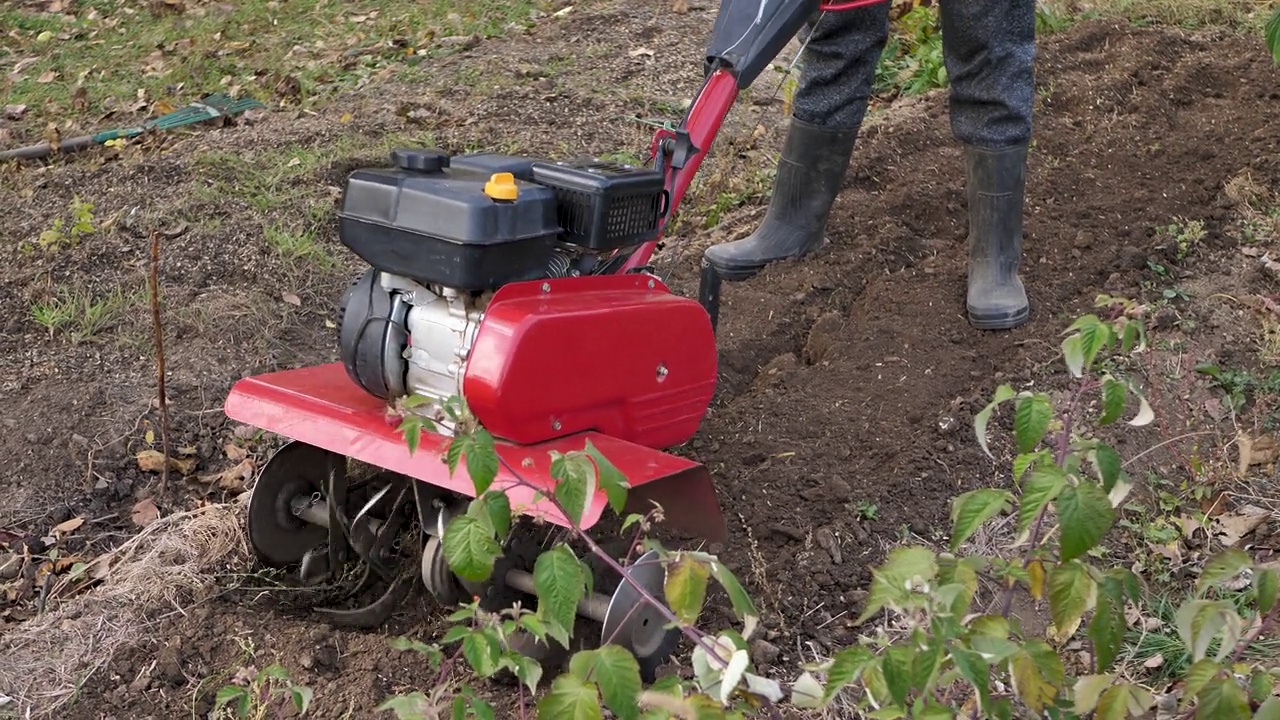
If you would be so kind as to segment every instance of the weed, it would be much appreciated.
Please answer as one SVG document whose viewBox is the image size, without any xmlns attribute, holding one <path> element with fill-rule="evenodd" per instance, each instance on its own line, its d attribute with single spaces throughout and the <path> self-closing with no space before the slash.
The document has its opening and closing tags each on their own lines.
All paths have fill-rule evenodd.
<svg viewBox="0 0 1280 720">
<path fill-rule="evenodd" d="M 155 110 L 172 95 L 211 92 L 220 88 L 253 94 L 277 94 L 306 105 L 362 83 L 377 72 L 413 74 L 414 64 L 454 49 L 438 40 L 447 36 L 477 35 L 491 37 L 505 33 L 511 25 L 529 25 L 538 6 L 536 0 L 471 5 L 463 13 L 449 0 L 373 0 L 356 4 L 332 0 L 203 4 L 199 10 L 184 10 L 181 3 L 138 4 L 111 0 L 84 0 L 64 13 L 45 13 L 26 3 L 7 3 L 0 11 L 0 26 L 5 28 L 13 50 L 39 59 L 14 76 L 6 100 L 44 109 L 49 118 L 63 118 L 77 106 L 96 112 L 141 98 Z M 92 83 L 75 82 L 92 74 Z"/>
<path fill-rule="evenodd" d="M 319 243 L 314 232 L 288 230 L 276 224 L 265 229 L 264 237 L 269 246 L 282 257 L 289 261 L 300 261 L 311 262 L 323 268 L 330 269 L 337 266 L 337 262 Z"/>
<path fill-rule="evenodd" d="M 64 218 L 55 218 L 50 228 L 41 233 L 36 244 L 45 252 L 56 252 L 64 248 L 77 246 L 83 237 L 95 232 L 93 208 L 93 203 L 81 200 L 77 194 L 69 204 L 69 210 L 71 223 L 69 229 Z M 23 253 L 28 254 L 35 250 L 35 245 L 27 243 L 22 246 Z"/>
<path fill-rule="evenodd" d="M 124 317 L 129 309 L 138 306 L 145 298 L 145 289 L 130 291 L 118 286 L 103 296 L 96 296 L 86 291 L 62 287 L 52 299 L 32 303 L 31 318 L 48 331 L 51 339 L 59 332 L 64 332 L 74 345 L 93 340 L 104 332 L 110 329 Z"/>
<path fill-rule="evenodd" d="M 891 97 L 895 95 L 910 96 L 948 86 L 948 74 L 943 60 L 941 35 L 938 11 L 934 6 L 920 5 L 907 12 L 900 18 L 896 30 L 890 37 L 878 62 L 873 87 L 874 94 Z"/>
<path fill-rule="evenodd" d="M 859 501 L 854 511 L 858 517 L 867 520 L 875 520 L 878 516 L 878 509 L 877 505 L 868 501 Z"/>
<path fill-rule="evenodd" d="M 215 696 L 214 717 L 221 717 L 218 711 L 232 710 L 232 717 L 243 720 L 264 720 L 269 717 L 281 717 L 285 707 L 292 704 L 300 716 L 305 716 L 313 697 L 313 691 L 309 688 L 294 683 L 286 669 L 278 664 L 271 664 L 252 676 L 241 672 L 231 683 L 219 689 Z"/>
<path fill-rule="evenodd" d="M 1204 239 L 1207 234 L 1203 222 L 1199 220 L 1188 221 L 1180 219 L 1175 222 L 1158 229 L 1158 234 L 1168 239 L 1175 244 L 1175 259 L 1180 262 L 1195 252 L 1199 243 Z"/>
</svg>

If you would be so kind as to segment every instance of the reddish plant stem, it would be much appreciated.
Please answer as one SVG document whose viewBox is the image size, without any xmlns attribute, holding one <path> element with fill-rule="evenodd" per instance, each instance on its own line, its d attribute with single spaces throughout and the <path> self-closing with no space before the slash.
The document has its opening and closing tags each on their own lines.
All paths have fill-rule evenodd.
<svg viewBox="0 0 1280 720">
<path fill-rule="evenodd" d="M 1066 410 L 1062 412 L 1062 428 L 1057 437 L 1054 454 L 1055 464 L 1062 468 L 1070 448 L 1070 439 L 1074 427 L 1073 414 L 1080 400 L 1086 392 L 1093 388 L 1097 384 L 1082 378 L 1076 389 L 1072 394 Z M 1028 541 L 1028 547 L 1023 564 L 1024 569 L 1029 567 L 1040 538 L 1049 505 L 1047 502 L 1039 511 L 1033 523 Z M 1011 611 L 1016 582 L 1005 589 L 1002 604 L 1002 616 L 1007 618 Z"/>
<path fill-rule="evenodd" d="M 150 239 L 150 259 L 149 278 L 150 300 L 152 313 L 157 375 L 158 400 L 161 419 L 161 432 L 163 456 L 159 494 L 163 494 L 167 491 L 170 460 L 170 435 L 167 396 L 165 382 L 165 359 L 158 282 L 159 248 L 159 232 L 152 231 Z"/>
<path fill-rule="evenodd" d="M 571 521 L 570 527 L 574 534 L 587 545 L 588 549 L 635 589 L 644 601 L 651 605 L 669 622 L 676 624 L 683 634 L 706 652 L 711 659 L 723 668 L 727 668 L 730 662 L 722 658 L 716 650 L 710 646 L 706 640 L 706 634 L 680 621 L 671 610 L 632 578 L 621 565 L 602 548 L 575 522 Z M 541 493 L 540 488 L 525 480 L 521 474 L 505 460 L 499 456 L 499 461 L 511 474 L 517 484 Z M 543 497 L 550 501 L 567 520 L 570 516 L 567 510 L 554 495 L 544 493 Z"/>
</svg>

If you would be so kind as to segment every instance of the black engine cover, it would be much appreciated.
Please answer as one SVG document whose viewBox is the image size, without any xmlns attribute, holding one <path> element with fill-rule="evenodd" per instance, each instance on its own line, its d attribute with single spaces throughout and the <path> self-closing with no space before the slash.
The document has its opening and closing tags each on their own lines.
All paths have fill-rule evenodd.
<svg viewBox="0 0 1280 720">
<path fill-rule="evenodd" d="M 409 307 L 380 285 L 380 272 L 371 267 L 348 290 L 343 300 L 340 330 L 340 350 L 343 363 L 348 375 L 353 381 L 375 397 L 390 401 L 405 394 L 406 362 L 401 353 L 408 343 L 408 332 L 404 321 Z"/>
<path fill-rule="evenodd" d="M 557 217 L 557 197 L 554 189 L 529 181 L 530 160 L 494 154 L 452 159 L 443 152 L 428 150 L 397 150 L 391 154 L 396 168 L 356 170 L 349 178 L 339 214 L 339 241 L 374 268 L 410 278 L 422 284 L 435 284 L 475 292 L 490 290 L 508 283 L 543 278 L 553 255 L 560 229 Z M 516 200 L 495 199 L 485 193 L 485 185 L 495 173 L 512 172 L 519 193 Z"/>
</svg>

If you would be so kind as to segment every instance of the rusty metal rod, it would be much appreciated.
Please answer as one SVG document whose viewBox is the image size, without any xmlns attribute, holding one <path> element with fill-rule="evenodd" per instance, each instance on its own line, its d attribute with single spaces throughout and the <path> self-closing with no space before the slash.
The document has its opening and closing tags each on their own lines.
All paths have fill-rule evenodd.
<svg viewBox="0 0 1280 720">
<path fill-rule="evenodd" d="M 599 593 L 593 593 L 579 601 L 577 608 L 578 615 L 603 623 L 607 615 L 611 598 Z M 536 586 L 532 574 L 521 570 L 514 569 L 506 571 L 505 580 L 507 585 L 527 594 L 536 596 Z"/>
</svg>

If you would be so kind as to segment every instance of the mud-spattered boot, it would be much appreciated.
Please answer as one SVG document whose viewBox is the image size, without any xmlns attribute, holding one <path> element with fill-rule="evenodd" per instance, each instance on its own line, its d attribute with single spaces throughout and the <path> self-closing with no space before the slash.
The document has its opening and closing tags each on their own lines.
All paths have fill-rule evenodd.
<svg viewBox="0 0 1280 720">
<path fill-rule="evenodd" d="M 822 246 L 828 216 L 848 167 L 858 129 L 830 129 L 806 123 L 793 116 L 779 163 L 770 204 L 763 223 L 753 234 L 739 240 L 710 247 L 704 252 L 704 259 L 725 280 L 746 280 L 773 262 L 806 256 Z"/>
<path fill-rule="evenodd" d="M 968 183 L 969 231 L 968 237 L 970 257 L 968 276 L 967 309 L 971 326 L 983 330 L 1007 330 L 1025 323 L 1029 317 L 1028 297 L 1018 272 L 1021 259 L 1023 235 L 1023 215 L 1027 146 L 1020 145 L 1003 149 L 991 149 L 972 146 L 965 147 Z"/>
</svg>

